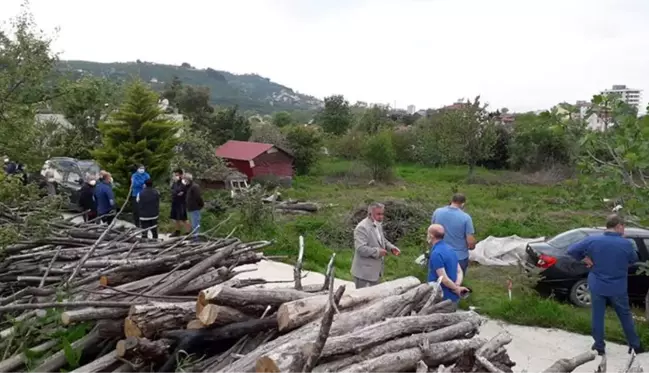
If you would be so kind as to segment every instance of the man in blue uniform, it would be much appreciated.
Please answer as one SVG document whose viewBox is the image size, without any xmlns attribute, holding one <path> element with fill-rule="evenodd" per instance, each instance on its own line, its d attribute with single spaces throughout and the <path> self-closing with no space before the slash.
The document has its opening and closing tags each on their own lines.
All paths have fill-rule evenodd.
<svg viewBox="0 0 649 373">
<path fill-rule="evenodd" d="M 591 322 L 592 334 L 594 341 L 592 349 L 597 351 L 600 355 L 604 355 L 605 351 L 604 332 L 606 304 L 610 303 L 614 309 L 619 319 L 629 345 L 629 352 L 640 353 L 644 351 L 636 332 L 632 315 L 630 308 L 627 288 L 628 268 L 639 261 L 638 256 L 632 243 L 623 237 L 624 231 L 624 221 L 619 215 L 610 215 L 606 222 L 606 232 L 602 235 L 590 236 L 574 244 L 566 252 L 575 259 L 586 262 L 590 267 L 590 272 L 588 276 L 588 285 L 591 295 Z"/>
</svg>

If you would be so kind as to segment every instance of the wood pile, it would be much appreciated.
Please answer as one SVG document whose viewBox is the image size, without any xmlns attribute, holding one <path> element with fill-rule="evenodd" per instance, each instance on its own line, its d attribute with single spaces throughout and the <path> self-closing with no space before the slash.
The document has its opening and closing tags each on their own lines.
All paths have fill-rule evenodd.
<svg viewBox="0 0 649 373">
<path fill-rule="evenodd" d="M 160 242 L 140 239 L 141 230 L 53 221 L 50 236 L 20 242 L 5 248 L 5 257 L 0 267 L 1 287 L 0 317 L 11 316 L 18 322 L 0 332 L 0 344 L 18 336 L 19 323 L 38 317 L 41 310 L 63 309 L 57 322 L 68 328 L 86 324 L 91 326 L 90 332 L 70 344 L 46 339 L 5 354 L 0 364 L 0 372 L 29 370 L 43 372 L 59 371 L 63 368 L 77 372 L 173 371 L 214 372 L 361 372 L 370 371 L 511 372 L 514 365 L 505 348 L 512 338 L 502 333 L 489 341 L 478 336 L 481 317 L 474 312 L 456 312 L 451 302 L 442 300 L 439 283 L 421 283 L 416 277 L 405 277 L 363 289 L 334 288 L 334 256 L 330 262 L 323 284 L 302 285 L 301 267 L 304 254 L 302 244 L 291 285 L 274 288 L 258 287 L 269 282 L 264 279 L 235 279 L 239 266 L 260 261 L 264 255 L 256 251 L 271 243 L 263 241 L 245 243 L 230 237 L 194 242 L 184 236 Z M 561 359 L 551 367 L 552 371 L 567 372 L 596 357 L 592 352 L 572 359 Z M 34 363 L 30 362 L 34 355 L 45 356 Z M 77 356 L 76 364 L 71 366 L 70 356 Z"/>
</svg>

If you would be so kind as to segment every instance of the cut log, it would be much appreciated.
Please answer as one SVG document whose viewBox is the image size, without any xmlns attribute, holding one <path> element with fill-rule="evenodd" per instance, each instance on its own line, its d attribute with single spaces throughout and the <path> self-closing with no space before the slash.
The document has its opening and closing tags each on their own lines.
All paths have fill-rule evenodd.
<svg viewBox="0 0 649 373">
<path fill-rule="evenodd" d="M 421 332 L 428 329 L 437 329 L 465 321 L 475 324 L 479 323 L 479 316 L 473 312 L 461 312 L 450 314 L 436 314 L 424 316 L 414 316 L 389 319 L 359 330 L 328 339 L 321 353 L 322 358 L 349 353 L 357 353 L 362 350 L 403 335 L 408 335 Z M 265 356 L 270 358 L 281 371 L 293 371 L 299 365 L 298 361 L 302 359 L 303 350 L 297 348 L 291 354 L 285 350 L 281 350 L 275 353 L 271 353 Z"/>
<path fill-rule="evenodd" d="M 163 331 L 160 335 L 164 338 L 170 338 L 180 340 L 184 340 L 191 339 L 195 341 L 206 342 L 212 342 L 229 339 L 239 338 L 243 336 L 269 330 L 276 329 L 277 323 L 275 318 L 267 318 L 265 319 L 255 319 L 237 323 L 230 324 L 214 328 L 205 328 L 197 330 L 175 330 Z"/>
<path fill-rule="evenodd" d="M 427 373 L 428 371 L 428 367 L 426 363 L 424 361 L 420 360 L 417 364 L 416 371 L 416 373 Z"/>
<path fill-rule="evenodd" d="M 244 321 L 253 318 L 233 308 L 225 306 L 221 306 L 213 304 L 207 304 L 197 316 L 201 323 L 206 326 L 215 324 L 216 325 L 222 325 Z"/>
<path fill-rule="evenodd" d="M 0 361 L 0 372 L 9 372 L 14 370 L 20 367 L 24 364 L 28 357 L 25 353 L 20 353 L 13 356 L 6 360 Z M 58 340 L 51 340 L 29 349 L 28 350 L 33 353 L 41 353 L 49 350 L 54 347 L 58 344 Z"/>
<path fill-rule="evenodd" d="M 96 325 L 96 329 L 99 336 L 102 340 L 113 339 L 120 339 L 124 337 L 123 330 L 124 332 L 124 319 L 120 319 L 114 320 L 107 319 L 103 320 L 99 320 Z"/>
<path fill-rule="evenodd" d="M 450 341 L 432 344 L 424 348 L 416 347 L 383 355 L 360 363 L 349 366 L 340 372 L 346 373 L 359 372 L 390 372 L 411 371 L 415 370 L 418 362 L 422 360 L 429 366 L 436 366 L 446 363 L 453 362 L 458 358 L 466 351 L 471 350 L 475 350 L 485 343 L 486 341 L 482 339 L 475 338 L 468 340 Z"/>
<path fill-rule="evenodd" d="M 435 331 L 414 335 L 392 340 L 365 350 L 361 352 L 345 358 L 336 360 L 316 366 L 313 372 L 337 372 L 347 366 L 394 352 L 409 349 L 427 343 L 437 343 L 456 339 L 469 338 L 477 331 L 478 324 L 471 321 L 465 321 L 454 325 L 439 329 Z"/>
<path fill-rule="evenodd" d="M 250 288 L 236 289 L 229 286 L 219 285 L 202 290 L 199 294 L 196 306 L 197 315 L 201 312 L 203 307 L 208 304 L 218 304 L 237 308 L 250 305 L 279 306 L 283 303 L 295 300 L 314 296 L 313 294 L 292 289 L 272 289 Z"/>
<path fill-rule="evenodd" d="M 169 354 L 169 350 L 172 345 L 172 341 L 168 339 L 160 339 L 152 341 L 146 338 L 128 337 L 124 340 L 120 340 L 116 346 L 116 355 L 127 360 L 131 360 L 137 358 L 147 362 L 156 362 L 166 360 Z"/>
<path fill-rule="evenodd" d="M 91 373 L 102 372 L 106 370 L 118 362 L 116 353 L 115 349 L 107 354 L 89 363 L 74 370 L 69 373 Z"/>
<path fill-rule="evenodd" d="M 187 323 L 186 329 L 191 330 L 201 329 L 205 327 L 205 325 L 198 319 L 194 319 Z"/>
<path fill-rule="evenodd" d="M 194 318 L 194 311 L 195 305 L 193 302 L 171 303 L 153 302 L 149 304 L 132 306 L 126 319 L 124 325 L 124 335 L 127 337 L 138 337 L 153 338 L 161 331 L 175 329 L 184 327 L 188 322 Z"/>
<path fill-rule="evenodd" d="M 61 315 L 61 320 L 64 325 L 68 325 L 85 321 L 108 319 L 114 319 L 124 317 L 128 314 L 128 309 L 120 308 L 100 308 L 90 307 L 76 310 L 72 310 L 64 311 Z"/>
<path fill-rule="evenodd" d="M 391 315 L 405 304 L 414 300 L 418 293 L 431 290 L 427 283 L 421 285 L 402 294 L 385 298 L 359 310 L 335 315 L 330 332 L 330 337 L 348 333 L 354 329 L 363 327 L 380 321 L 386 317 Z M 306 343 L 313 341 L 317 336 L 320 326 L 320 319 L 304 327 L 281 336 L 274 340 L 260 346 L 224 369 L 224 372 L 237 372 L 250 371 L 254 369 L 258 359 L 265 355 L 272 353 L 278 353 L 282 351 L 289 353 L 295 352 L 296 348 Z"/>
<path fill-rule="evenodd" d="M 277 318 L 278 317 L 279 331 L 286 332 L 292 330 L 308 323 L 319 317 L 323 313 L 328 300 L 328 295 L 322 295 L 293 301 L 289 301 L 279 306 Z M 339 305 L 339 309 L 344 309 L 349 308 L 378 299 L 400 294 L 422 283 L 416 278 L 412 276 L 382 283 L 376 286 L 347 291 L 343 296 Z"/>
<path fill-rule="evenodd" d="M 61 350 L 46 359 L 38 366 L 31 371 L 36 372 L 57 372 L 68 363 L 67 362 L 65 350 Z M 91 331 L 90 333 L 78 340 L 72 343 L 71 346 L 75 351 L 82 351 L 91 346 L 98 344 L 102 339 L 96 331 Z"/>
<path fill-rule="evenodd" d="M 573 371 L 580 366 L 595 359 L 597 357 L 597 353 L 594 351 L 588 351 L 576 356 L 572 358 L 563 358 L 558 360 L 544 371 L 544 373 L 569 373 Z"/>
</svg>

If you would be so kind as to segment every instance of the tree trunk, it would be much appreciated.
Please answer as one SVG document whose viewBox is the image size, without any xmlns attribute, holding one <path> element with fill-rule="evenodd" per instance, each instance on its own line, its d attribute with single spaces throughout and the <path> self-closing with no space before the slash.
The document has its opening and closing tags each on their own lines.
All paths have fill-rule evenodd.
<svg viewBox="0 0 649 373">
<path fill-rule="evenodd" d="M 249 305 L 275 306 L 279 306 L 283 303 L 295 300 L 314 296 L 313 294 L 292 289 L 272 289 L 250 288 L 235 289 L 229 286 L 219 285 L 202 290 L 199 294 L 196 306 L 196 311 L 198 315 L 206 304 L 216 304 L 238 308 Z"/>
<path fill-rule="evenodd" d="M 335 360 L 317 366 L 313 371 L 322 373 L 329 372 L 336 372 L 341 370 L 347 366 L 397 351 L 406 350 L 427 343 L 437 343 L 452 340 L 465 338 L 476 332 L 479 325 L 472 321 L 464 321 L 454 325 L 448 326 L 428 333 L 417 334 L 389 341 L 385 343 L 372 347 L 361 352 L 345 358 Z"/>
<path fill-rule="evenodd" d="M 66 311 L 61 314 L 61 320 L 64 325 L 68 325 L 85 321 L 108 319 L 114 319 L 124 317 L 128 314 L 128 309 L 118 308 L 100 308 L 90 307 L 76 310 L 72 310 Z"/>
<path fill-rule="evenodd" d="M 99 336 L 102 340 L 111 339 L 120 339 L 124 337 L 124 319 L 120 319 L 116 320 L 105 319 L 97 322 L 96 326 L 97 332 Z"/>
<path fill-rule="evenodd" d="M 487 341 L 481 339 L 475 338 L 468 340 L 462 340 L 448 341 L 429 345 L 428 347 L 416 347 L 390 353 L 356 364 L 347 367 L 339 372 L 343 373 L 362 372 L 392 372 L 411 371 L 415 370 L 419 361 L 422 360 L 430 367 L 435 367 L 441 364 L 453 362 L 458 358 L 466 351 L 475 350 Z"/>
<path fill-rule="evenodd" d="M 138 337 L 153 338 L 161 331 L 181 328 L 185 327 L 188 322 L 194 318 L 194 311 L 195 305 L 193 302 L 173 303 L 168 303 L 154 302 L 149 304 L 132 306 L 125 321 L 124 328 L 124 335 L 127 337 Z"/>
<path fill-rule="evenodd" d="M 96 359 L 89 363 L 74 370 L 69 373 L 93 373 L 105 371 L 105 370 L 113 365 L 118 362 L 116 353 L 115 349 L 109 353 L 101 357 Z"/>
<path fill-rule="evenodd" d="M 28 358 L 25 353 L 20 353 L 0 362 L 0 372 L 9 372 L 14 370 L 22 366 Z M 37 353 L 41 353 L 49 350 L 54 347 L 58 344 L 58 340 L 50 340 L 39 345 L 28 349 L 30 352 Z"/>
<path fill-rule="evenodd" d="M 36 372 L 57 372 L 68 363 L 67 362 L 65 350 L 61 350 L 46 359 L 38 366 L 31 371 Z M 98 332 L 91 331 L 90 333 L 71 344 L 72 348 L 78 351 L 83 351 L 87 348 L 98 344 L 102 339 Z"/>
<path fill-rule="evenodd" d="M 580 366 L 595 359 L 597 357 L 597 353 L 594 351 L 589 351 L 581 354 L 572 358 L 563 358 L 558 360 L 543 372 L 546 373 L 569 373 L 573 371 Z"/>
<path fill-rule="evenodd" d="M 309 298 L 286 302 L 279 306 L 277 318 L 278 317 L 279 331 L 286 332 L 295 329 L 314 320 L 322 314 L 328 301 L 328 295 L 322 295 L 320 296 L 314 296 Z M 376 286 L 347 291 L 342 297 L 338 308 L 343 309 L 349 308 L 381 298 L 401 294 L 421 283 L 416 277 L 406 277 L 395 280 L 382 283 Z"/>
<path fill-rule="evenodd" d="M 431 287 L 427 284 L 422 284 L 402 294 L 387 297 L 359 310 L 338 314 L 334 318 L 330 333 L 330 337 L 341 335 L 362 327 L 376 323 L 393 314 L 397 311 L 406 303 L 412 302 L 422 292 L 428 292 Z M 283 335 L 272 341 L 265 343 L 224 369 L 224 372 L 241 372 L 254 370 L 257 360 L 264 355 L 282 353 L 280 352 L 292 353 L 302 345 L 313 341 L 317 337 L 320 327 L 320 319 L 306 326 Z"/>
<path fill-rule="evenodd" d="M 391 319 L 369 326 L 359 330 L 328 339 L 321 353 L 321 358 L 349 353 L 356 353 L 402 335 L 408 335 L 421 332 L 428 329 L 437 329 L 465 321 L 469 321 L 475 324 L 479 323 L 479 316 L 473 312 L 463 312 L 450 314 L 437 314 L 425 316 L 414 316 Z M 265 355 L 273 361 L 280 371 L 290 371 L 299 365 L 297 361 L 301 360 L 303 352 L 299 347 L 292 353 L 283 350 Z"/>
<path fill-rule="evenodd" d="M 206 326 L 215 324 L 216 325 L 222 325 L 249 320 L 251 317 L 241 312 L 236 309 L 225 306 L 221 306 L 213 304 L 207 304 L 197 316 L 201 323 Z"/>
<path fill-rule="evenodd" d="M 172 344 L 172 341 L 168 339 L 160 339 L 152 341 L 145 338 L 129 337 L 124 340 L 119 341 L 116 346 L 116 355 L 127 360 L 131 360 L 137 358 L 147 362 L 160 362 L 166 360 L 169 354 L 169 350 Z"/>
</svg>

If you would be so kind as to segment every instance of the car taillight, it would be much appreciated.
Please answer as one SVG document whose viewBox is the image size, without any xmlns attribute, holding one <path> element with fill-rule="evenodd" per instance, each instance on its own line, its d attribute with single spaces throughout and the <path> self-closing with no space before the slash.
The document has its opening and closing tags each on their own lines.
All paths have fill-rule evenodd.
<svg viewBox="0 0 649 373">
<path fill-rule="evenodd" d="M 556 264 L 557 260 L 556 258 L 548 255 L 542 254 L 539 256 L 536 266 L 542 268 L 549 268 L 555 264 Z"/>
</svg>

